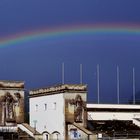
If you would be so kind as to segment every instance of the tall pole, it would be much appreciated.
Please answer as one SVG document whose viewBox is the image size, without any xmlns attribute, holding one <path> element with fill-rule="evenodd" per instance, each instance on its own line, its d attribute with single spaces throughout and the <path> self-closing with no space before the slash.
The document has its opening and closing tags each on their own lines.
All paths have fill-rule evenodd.
<svg viewBox="0 0 140 140">
<path fill-rule="evenodd" d="M 80 84 L 84 83 L 83 82 L 83 67 L 81 63 L 80 65 Z"/>
<path fill-rule="evenodd" d="M 119 105 L 120 101 L 120 77 L 119 74 L 120 76 L 119 70 L 119 66 L 117 66 L 117 102 Z"/>
<path fill-rule="evenodd" d="M 133 104 L 135 104 L 135 68 L 133 66 Z"/>
<path fill-rule="evenodd" d="M 100 102 L 100 68 L 98 63 L 97 65 L 97 95 L 98 105 Z"/>
<path fill-rule="evenodd" d="M 62 66 L 62 84 L 66 83 L 65 82 L 65 66 L 63 61 Z"/>
</svg>

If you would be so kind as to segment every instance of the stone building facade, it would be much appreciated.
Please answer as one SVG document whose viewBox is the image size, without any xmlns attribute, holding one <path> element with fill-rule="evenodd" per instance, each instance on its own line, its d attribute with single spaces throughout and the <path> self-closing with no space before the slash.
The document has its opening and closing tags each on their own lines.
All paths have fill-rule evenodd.
<svg viewBox="0 0 140 140">
<path fill-rule="evenodd" d="M 65 85 L 60 85 L 46 88 L 42 88 L 33 90 L 30 91 L 30 100 L 29 98 L 30 106 L 30 126 L 34 127 L 39 132 L 43 135 L 43 140 L 48 140 L 52 139 L 59 140 L 71 140 L 75 139 L 78 140 L 83 139 L 88 140 L 93 139 L 93 133 L 89 131 L 86 129 L 87 123 L 86 100 L 87 102 L 87 86 L 85 85 L 77 85 L 63 84 Z"/>
<path fill-rule="evenodd" d="M 17 130 L 18 132 L 17 124 L 22 123 L 24 123 L 24 82 L 22 81 L 0 81 L 0 135 L 1 139 L 9 139 L 7 138 L 9 135 L 10 139 L 16 139 L 18 136 Z"/>
</svg>

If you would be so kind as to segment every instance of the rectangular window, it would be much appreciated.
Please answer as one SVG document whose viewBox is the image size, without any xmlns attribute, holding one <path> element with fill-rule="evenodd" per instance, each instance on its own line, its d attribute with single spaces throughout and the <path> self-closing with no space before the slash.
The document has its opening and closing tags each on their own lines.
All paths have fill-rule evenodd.
<svg viewBox="0 0 140 140">
<path fill-rule="evenodd" d="M 38 105 L 36 103 L 35 108 L 36 113 L 38 110 Z"/>
<path fill-rule="evenodd" d="M 54 102 L 53 105 L 53 109 L 56 110 L 56 102 Z"/>
<path fill-rule="evenodd" d="M 45 112 L 47 109 L 47 104 L 45 102 L 44 107 Z"/>
</svg>

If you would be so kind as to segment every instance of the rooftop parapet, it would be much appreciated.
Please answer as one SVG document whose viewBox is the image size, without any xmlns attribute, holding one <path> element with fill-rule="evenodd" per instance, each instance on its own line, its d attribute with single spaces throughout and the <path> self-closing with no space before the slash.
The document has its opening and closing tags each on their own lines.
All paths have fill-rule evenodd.
<svg viewBox="0 0 140 140">
<path fill-rule="evenodd" d="M 77 84 L 66 84 L 62 85 L 59 85 L 46 88 L 43 88 L 32 90 L 28 93 L 30 93 L 30 96 L 42 95 L 51 94 L 56 94 L 68 92 L 86 92 L 87 90 L 87 85 Z"/>
<path fill-rule="evenodd" d="M 22 81 L 12 81 L 4 80 L 0 80 L 0 89 L 9 88 L 24 88 L 24 82 Z"/>
</svg>

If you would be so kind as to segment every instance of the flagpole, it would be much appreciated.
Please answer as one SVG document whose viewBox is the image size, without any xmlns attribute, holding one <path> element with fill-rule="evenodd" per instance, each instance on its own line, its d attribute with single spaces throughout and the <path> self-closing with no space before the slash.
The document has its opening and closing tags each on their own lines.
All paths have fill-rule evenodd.
<svg viewBox="0 0 140 140">
<path fill-rule="evenodd" d="M 83 82 L 83 67 L 81 63 L 80 65 L 80 84 L 84 83 Z"/>
<path fill-rule="evenodd" d="M 117 102 L 119 105 L 120 101 L 120 81 L 119 70 L 119 66 L 117 66 Z"/>
<path fill-rule="evenodd" d="M 62 84 L 66 83 L 65 82 L 65 66 L 63 61 L 62 66 Z"/>
<path fill-rule="evenodd" d="M 135 68 L 133 66 L 133 104 L 135 104 Z"/>
<path fill-rule="evenodd" d="M 100 72 L 99 74 L 100 71 L 99 64 L 97 64 L 97 95 L 98 105 L 100 102 Z"/>
</svg>

